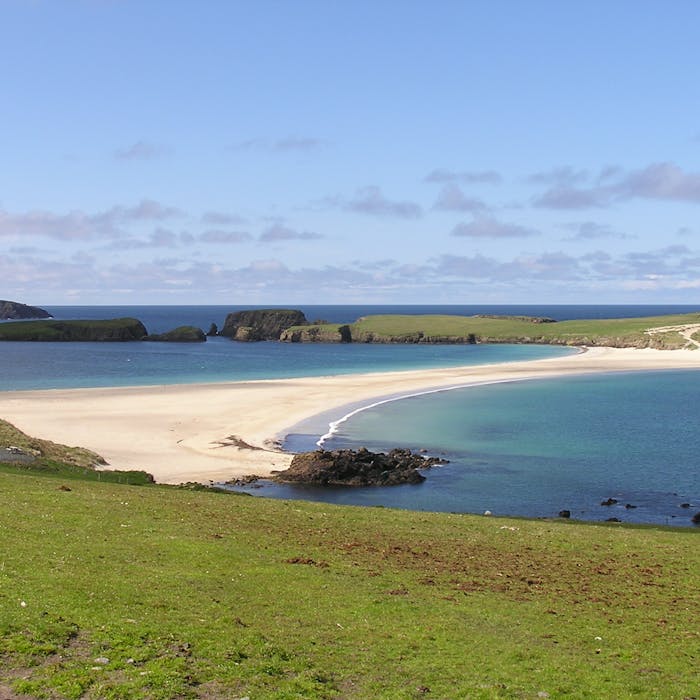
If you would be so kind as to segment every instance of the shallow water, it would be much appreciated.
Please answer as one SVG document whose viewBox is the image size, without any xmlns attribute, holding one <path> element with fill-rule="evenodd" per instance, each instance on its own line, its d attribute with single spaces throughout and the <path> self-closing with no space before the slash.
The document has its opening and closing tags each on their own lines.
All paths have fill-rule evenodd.
<svg viewBox="0 0 700 700">
<path fill-rule="evenodd" d="M 570 510 L 572 519 L 603 520 L 614 517 L 627 522 L 691 525 L 690 517 L 700 510 L 700 475 L 698 451 L 700 444 L 700 407 L 696 399 L 700 383 L 700 370 L 633 373 L 617 373 L 486 385 L 429 394 L 387 403 L 353 415 L 324 446 L 328 449 L 365 446 L 380 452 L 400 445 L 450 459 L 450 464 L 428 470 L 425 484 L 378 489 L 321 489 L 268 485 L 250 492 L 277 497 L 428 510 L 537 517 L 555 517 L 562 509 Z M 290 447 L 308 450 L 327 425 L 315 425 L 317 432 L 292 435 Z M 609 507 L 600 504 L 611 497 L 619 502 Z"/>
</svg>

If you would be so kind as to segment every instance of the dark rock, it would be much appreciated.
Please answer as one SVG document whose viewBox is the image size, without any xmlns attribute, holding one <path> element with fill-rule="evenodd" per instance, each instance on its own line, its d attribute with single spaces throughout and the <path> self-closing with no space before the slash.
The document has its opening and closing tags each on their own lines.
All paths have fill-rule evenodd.
<svg viewBox="0 0 700 700">
<path fill-rule="evenodd" d="M 212 323 L 206 335 L 209 337 L 214 337 L 218 335 L 219 331 L 216 323 Z"/>
<path fill-rule="evenodd" d="M 625 508 L 629 510 L 630 509 L 636 509 L 637 507 L 638 506 L 628 503 L 625 506 Z"/>
<path fill-rule="evenodd" d="M 567 509 L 566 509 L 559 511 L 558 516 L 561 518 L 565 518 L 567 519 L 571 517 L 571 511 Z"/>
<path fill-rule="evenodd" d="M 144 341 L 165 342 L 206 342 L 206 336 L 201 329 L 191 326 L 181 326 L 165 333 L 148 335 L 143 338 Z"/>
<path fill-rule="evenodd" d="M 252 341 L 279 340 L 281 333 L 292 326 L 304 325 L 308 323 L 303 313 L 299 310 L 283 309 L 265 309 L 261 310 L 240 311 L 228 314 L 220 334 L 238 341 Z"/>
<path fill-rule="evenodd" d="M 0 320 L 32 319 L 37 319 L 52 318 L 51 314 L 42 308 L 31 306 L 16 302 L 4 300 L 0 300 Z"/>
<path fill-rule="evenodd" d="M 618 503 L 618 500 L 614 498 L 609 498 L 604 501 L 600 502 L 602 506 L 610 506 L 614 505 Z"/>
<path fill-rule="evenodd" d="M 620 519 L 615 517 L 611 517 L 611 518 L 606 519 L 606 522 L 613 522 L 620 523 L 621 521 Z"/>
<path fill-rule="evenodd" d="M 374 453 L 364 448 L 357 450 L 316 451 L 294 455 L 290 469 L 276 473 L 272 479 L 279 482 L 300 483 L 327 486 L 385 486 L 401 484 L 421 484 L 426 478 L 417 471 L 439 464 L 445 464 L 445 460 L 437 458 L 427 458 L 417 455 L 406 449 L 395 449 L 388 453 Z"/>
<path fill-rule="evenodd" d="M 691 507 L 691 504 L 689 503 L 684 503 L 680 504 L 681 509 L 682 508 L 687 509 Z"/>
<path fill-rule="evenodd" d="M 700 525 L 700 512 L 696 512 L 694 516 L 692 516 L 691 521 L 692 522 L 697 525 Z"/>
</svg>

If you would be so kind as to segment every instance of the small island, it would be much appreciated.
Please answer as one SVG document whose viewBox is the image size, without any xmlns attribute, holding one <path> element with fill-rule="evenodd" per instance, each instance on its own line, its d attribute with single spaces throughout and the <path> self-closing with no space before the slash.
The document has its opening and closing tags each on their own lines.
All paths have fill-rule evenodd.
<svg viewBox="0 0 700 700">
<path fill-rule="evenodd" d="M 13 301 L 0 300 L 0 320 L 42 319 L 52 318 L 52 314 L 41 308 Z"/>
</svg>

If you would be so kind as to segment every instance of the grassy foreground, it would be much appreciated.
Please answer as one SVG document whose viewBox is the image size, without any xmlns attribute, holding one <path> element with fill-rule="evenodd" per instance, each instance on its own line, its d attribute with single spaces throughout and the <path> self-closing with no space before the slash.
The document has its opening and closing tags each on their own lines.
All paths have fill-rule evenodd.
<svg viewBox="0 0 700 700">
<path fill-rule="evenodd" d="M 97 698 L 632 698 L 694 698 L 700 686 L 700 542 L 697 531 L 505 519 L 280 501 L 172 488 L 74 480 L 66 489 L 64 478 L 0 469 L 0 697 Z"/>
<path fill-rule="evenodd" d="M 357 342 L 426 342 L 535 343 L 577 345 L 602 345 L 616 347 L 650 347 L 674 349 L 688 346 L 688 341 L 676 329 L 648 334 L 647 330 L 656 328 L 700 324 L 700 313 L 616 319 L 592 319 L 539 323 L 524 317 L 504 317 L 441 315 L 374 315 L 361 318 L 349 325 L 333 324 L 320 324 L 290 328 L 283 335 L 284 340 L 338 342 L 342 339 Z"/>
</svg>

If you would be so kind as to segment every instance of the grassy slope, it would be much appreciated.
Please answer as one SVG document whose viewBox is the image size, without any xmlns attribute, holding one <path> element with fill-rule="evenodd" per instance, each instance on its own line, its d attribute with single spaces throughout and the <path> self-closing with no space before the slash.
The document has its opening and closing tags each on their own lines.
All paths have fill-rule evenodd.
<svg viewBox="0 0 700 700">
<path fill-rule="evenodd" d="M 200 697 L 317 698 L 533 698 L 544 692 L 553 698 L 679 698 L 695 696 L 699 682 L 700 550 L 697 531 L 502 519 L 277 501 L 174 489 L 75 481 L 68 492 L 52 477 L 0 473 L 0 697 L 3 682 L 34 697 L 143 698 Z"/>
<path fill-rule="evenodd" d="M 516 318 L 485 318 L 443 315 L 377 315 L 364 317 L 350 325 L 353 338 L 361 342 L 370 338 L 379 341 L 414 337 L 418 332 L 427 337 L 447 340 L 451 338 L 463 339 L 473 334 L 479 342 L 533 342 L 575 344 L 591 344 L 652 345 L 666 347 L 683 347 L 687 341 L 674 331 L 649 337 L 644 332 L 647 328 L 695 323 L 700 323 L 700 313 L 690 314 L 618 319 L 602 319 L 563 321 L 554 323 L 534 323 Z M 326 338 L 337 338 L 339 325 L 335 324 L 320 327 L 319 333 Z"/>
</svg>

